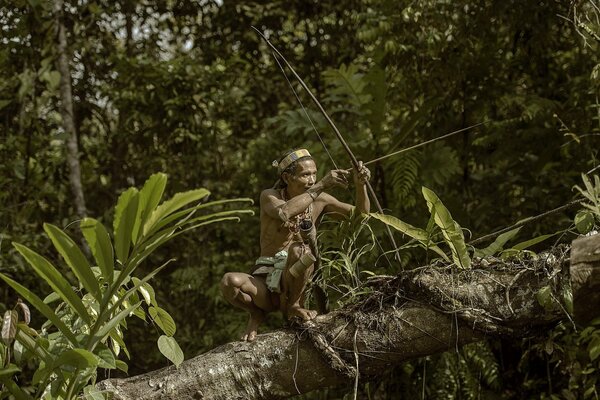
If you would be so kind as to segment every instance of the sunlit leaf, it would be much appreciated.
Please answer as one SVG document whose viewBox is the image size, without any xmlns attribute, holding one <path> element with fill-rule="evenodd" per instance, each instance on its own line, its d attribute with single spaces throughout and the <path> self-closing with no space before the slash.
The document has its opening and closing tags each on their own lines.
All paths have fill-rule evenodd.
<svg viewBox="0 0 600 400">
<path fill-rule="evenodd" d="M 82 369 L 90 367 L 98 366 L 99 361 L 97 357 L 92 353 L 84 349 L 77 348 L 75 349 L 71 349 L 61 352 L 57 359 L 54 361 L 53 366 L 54 368 L 61 367 L 69 367 L 73 368 Z"/>
<path fill-rule="evenodd" d="M 24 323 L 28 325 L 30 323 L 31 319 L 31 313 L 29 308 L 20 298 L 18 299 L 17 300 L 17 307 L 21 309 L 21 312 L 23 313 L 23 317 Z"/>
<path fill-rule="evenodd" d="M 520 227 L 504 233 L 498 236 L 492 244 L 483 249 L 475 249 L 474 256 L 479 257 L 491 256 L 497 253 L 502 250 L 505 244 L 517 235 L 521 228 Z"/>
<path fill-rule="evenodd" d="M 434 216 L 436 224 L 441 228 L 444 237 L 451 250 L 454 262 L 458 267 L 467 269 L 470 268 L 471 262 L 466 246 L 463 233 L 460 227 L 452 218 L 451 214 L 434 192 L 424 186 L 421 191 L 427 202 L 428 207 L 430 211 Z"/>
<path fill-rule="evenodd" d="M 103 278 L 109 283 L 113 281 L 114 262 L 113 247 L 111 243 L 110 237 L 105 227 L 98 221 L 92 218 L 84 218 L 80 224 L 80 228 L 90 248 L 99 268 L 102 272 Z"/>
<path fill-rule="evenodd" d="M 389 215 L 377 213 L 370 213 L 369 215 L 376 219 L 381 221 L 386 224 L 414 239 L 418 241 L 431 250 L 435 252 L 443 258 L 444 260 L 449 261 L 448 256 L 436 245 L 430 242 L 429 232 L 413 226 L 396 218 L 396 217 Z"/>
<path fill-rule="evenodd" d="M 9 344 L 13 341 L 16 335 L 17 326 L 18 320 L 18 314 L 16 310 L 6 310 L 4 314 L 1 332 L 1 337 L 4 343 Z"/>
<path fill-rule="evenodd" d="M 132 241 L 132 234 L 136 218 L 139 202 L 139 193 L 137 189 L 133 188 L 129 188 L 128 190 L 122 193 L 118 200 L 117 205 L 115 208 L 114 227 L 114 237 L 115 249 L 117 257 L 123 264 L 127 261 L 129 255 L 129 251 Z"/>
<path fill-rule="evenodd" d="M 177 342 L 174 338 L 169 336 L 161 335 L 158 340 L 158 347 L 161 353 L 168 359 L 177 367 L 182 363 L 184 359 L 184 355 L 180 347 Z"/>
<path fill-rule="evenodd" d="M 140 234 L 142 233 L 140 228 L 143 227 L 148 218 L 158 205 L 162 197 L 167 181 L 167 175 L 163 173 L 157 173 L 150 176 L 139 193 L 139 206 L 137 212 L 137 216 L 132 234 L 133 242 L 136 243 Z"/>
<path fill-rule="evenodd" d="M 197 189 L 191 191 L 175 194 L 170 200 L 166 201 L 153 211 L 143 228 L 143 235 L 147 234 L 154 226 L 158 222 L 172 213 L 180 209 L 190 203 L 204 198 L 211 193 L 205 189 Z"/>
<path fill-rule="evenodd" d="M 13 245 L 17 250 L 28 262 L 39 276 L 43 278 L 61 297 L 86 323 L 90 323 L 90 318 L 81 300 L 73 290 L 69 283 L 65 280 L 60 272 L 46 259 L 37 253 L 20 244 L 13 242 Z"/>
<path fill-rule="evenodd" d="M 84 254 L 70 237 L 63 231 L 59 228 L 51 224 L 45 223 L 44 229 L 58 251 L 86 290 L 99 301 L 100 296 L 98 283 Z"/>
<path fill-rule="evenodd" d="M 161 329 L 167 336 L 172 336 L 175 334 L 176 328 L 175 322 L 168 312 L 163 309 L 159 307 L 149 307 L 148 311 L 151 317 L 154 321 Z"/>
</svg>

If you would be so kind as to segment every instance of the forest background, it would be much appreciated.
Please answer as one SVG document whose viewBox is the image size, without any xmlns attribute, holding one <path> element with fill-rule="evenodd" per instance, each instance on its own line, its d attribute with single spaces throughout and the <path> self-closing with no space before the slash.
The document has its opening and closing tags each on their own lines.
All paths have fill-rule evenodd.
<svg viewBox="0 0 600 400">
<path fill-rule="evenodd" d="M 56 10 L 56 2 L 13 0 L 0 3 L 0 271 L 44 297 L 50 288 L 34 275 L 10 242 L 17 241 L 57 261 L 41 225 L 46 221 L 68 230 L 85 214 L 112 226 L 112 208 L 120 194 L 130 186 L 140 187 L 151 174 L 162 171 L 169 176 L 168 194 L 204 187 L 211 191 L 211 199 L 253 197 L 256 212 L 260 191 L 272 185 L 276 177 L 270 162 L 291 147 L 306 147 L 316 156 L 321 175 L 333 166 L 277 64 L 251 26 L 257 26 L 284 53 L 332 115 L 359 159 L 366 161 L 483 121 L 485 125 L 372 165 L 373 185 L 385 210 L 416 226 L 425 226 L 430 216 L 420 194 L 422 185 L 433 189 L 472 239 L 567 203 L 575 198 L 574 185 L 581 185 L 581 175 L 599 166 L 600 132 L 600 27 L 598 1 L 480 1 L 434 0 L 292 1 L 67 1 Z M 561 351 L 578 350 L 577 334 L 562 326 L 523 340 L 493 340 L 462 354 L 436 355 L 391 369 L 388 374 L 360 389 L 378 399 L 417 393 L 429 398 L 523 398 L 568 397 L 577 392 L 570 367 L 560 363 Z M 247 317 L 222 301 L 217 285 L 226 271 L 247 271 L 258 254 L 259 220 L 255 215 L 234 224 L 224 223 L 183 235 L 154 253 L 146 263 L 146 271 L 170 258 L 177 258 L 152 283 L 160 303 L 177 322 L 176 338 L 188 358 L 238 338 Z M 130 353 L 129 374 L 136 374 L 169 364 L 155 346 L 159 329 L 150 322 L 131 320 L 124 340 Z M 65 124 L 64 94 L 61 90 L 61 56 L 66 56 L 72 91 L 73 121 L 84 206 L 73 193 L 72 169 L 68 166 L 70 133 Z M 525 226 L 518 235 L 523 240 L 561 231 L 541 247 L 574 239 L 575 208 Z M 402 263 L 383 263 L 378 250 L 361 256 L 360 266 L 377 273 L 389 275 L 427 263 L 423 250 L 411 248 L 402 251 Z M 300 91 L 308 112 L 337 165 L 348 169 L 350 162 L 323 119 Z M 0 312 L 15 306 L 17 295 L 4 284 L 0 288 Z M 309 398 L 343 398 L 345 389 L 312 393 Z M 371 224 L 383 247 L 388 246 L 382 226 Z M 281 317 L 272 316 L 266 329 L 281 326 Z M 59 46 L 59 23 L 65 31 L 66 47 Z M 334 194 L 351 203 L 351 192 L 338 191 Z M 335 239 L 325 238 L 325 248 L 336 248 Z M 477 371 L 495 371 L 490 379 Z M 547 345 L 562 340 L 555 350 Z"/>
</svg>

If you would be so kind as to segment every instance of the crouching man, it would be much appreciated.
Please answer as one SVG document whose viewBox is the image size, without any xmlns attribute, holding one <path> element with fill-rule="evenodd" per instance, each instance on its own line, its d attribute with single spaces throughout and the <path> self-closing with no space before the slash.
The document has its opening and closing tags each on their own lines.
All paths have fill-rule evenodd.
<svg viewBox="0 0 600 400">
<path fill-rule="evenodd" d="M 317 315 L 316 311 L 303 308 L 303 293 L 314 269 L 316 228 L 320 215 L 327 213 L 335 217 L 346 216 L 351 213 L 353 206 L 338 200 L 327 192 L 335 187 L 347 187 L 350 173 L 345 170 L 332 170 L 317 182 L 317 165 L 307 150 L 301 149 L 289 152 L 277 162 L 273 163 L 278 167 L 279 179 L 274 187 L 263 191 L 260 198 L 260 240 L 261 254 L 250 274 L 242 273 L 226 273 L 221 282 L 221 290 L 226 300 L 233 305 L 249 312 L 250 316 L 246 330 L 240 339 L 253 342 L 257 334 L 257 328 L 265 318 L 266 313 L 279 310 L 288 318 L 293 317 L 309 320 Z M 369 213 L 370 204 L 366 188 L 366 183 L 370 176 L 370 171 L 359 162 L 359 171 L 354 171 L 354 181 L 356 188 L 356 211 L 363 213 Z"/>
</svg>

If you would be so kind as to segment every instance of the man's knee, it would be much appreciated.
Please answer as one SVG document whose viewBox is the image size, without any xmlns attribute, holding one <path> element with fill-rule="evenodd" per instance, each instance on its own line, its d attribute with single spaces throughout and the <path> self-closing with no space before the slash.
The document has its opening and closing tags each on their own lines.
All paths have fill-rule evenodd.
<svg viewBox="0 0 600 400">
<path fill-rule="evenodd" d="M 220 285 L 221 291 L 224 293 L 230 291 L 234 289 L 239 289 L 242 285 L 244 283 L 244 279 L 238 274 L 233 272 L 225 273 L 221 280 Z"/>
</svg>

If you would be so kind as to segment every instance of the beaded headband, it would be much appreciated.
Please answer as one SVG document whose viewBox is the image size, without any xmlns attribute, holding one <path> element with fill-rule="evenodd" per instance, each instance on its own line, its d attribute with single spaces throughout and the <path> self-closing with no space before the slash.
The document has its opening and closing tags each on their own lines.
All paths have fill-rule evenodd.
<svg viewBox="0 0 600 400">
<path fill-rule="evenodd" d="M 278 168 L 279 175 L 284 172 L 287 167 L 295 161 L 301 158 L 306 157 L 312 157 L 308 150 L 304 149 L 299 149 L 294 151 L 287 155 L 284 159 L 279 162 L 277 160 L 273 161 L 272 165 Z"/>
</svg>

